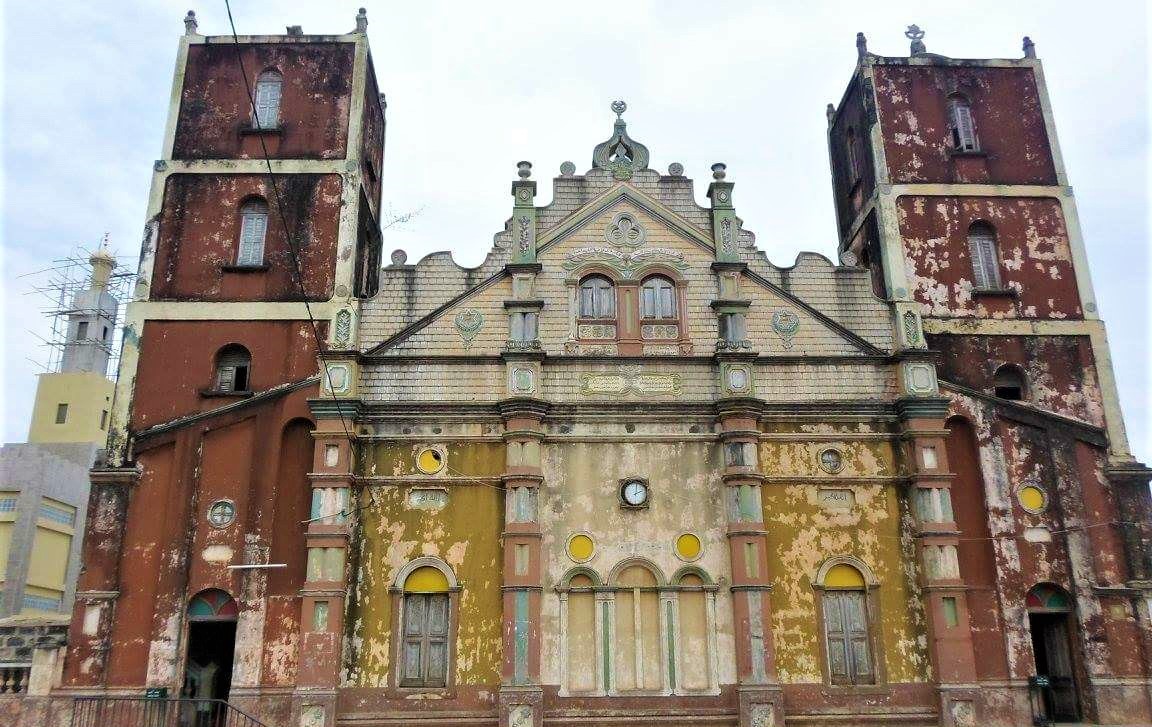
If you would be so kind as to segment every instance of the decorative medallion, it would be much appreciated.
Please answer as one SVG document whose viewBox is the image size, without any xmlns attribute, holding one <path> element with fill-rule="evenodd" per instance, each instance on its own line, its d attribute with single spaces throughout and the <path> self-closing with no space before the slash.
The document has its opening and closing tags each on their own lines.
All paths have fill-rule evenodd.
<svg viewBox="0 0 1152 727">
<path fill-rule="evenodd" d="M 641 326 L 641 335 L 643 339 L 654 340 L 678 340 L 679 336 L 679 327 L 675 324 L 645 324 Z"/>
<path fill-rule="evenodd" d="M 338 349 L 347 348 L 350 342 L 352 315 L 351 310 L 345 308 L 338 311 L 336 318 L 334 344 Z"/>
<path fill-rule="evenodd" d="M 842 454 L 835 448 L 829 447 L 821 450 L 818 454 L 818 463 L 821 469 L 831 474 L 839 473 L 843 468 L 843 461 Z"/>
<path fill-rule="evenodd" d="M 326 367 L 327 379 L 324 383 L 331 393 L 345 393 L 349 390 L 350 376 L 350 370 L 348 364 L 328 364 Z"/>
<path fill-rule="evenodd" d="M 396 249 L 391 254 L 390 259 L 392 265 L 404 265 L 407 260 L 407 255 L 405 251 L 401 249 Z"/>
<path fill-rule="evenodd" d="M 517 193 L 517 197 L 522 201 L 526 202 L 532 198 L 532 194 L 530 189 L 525 187 L 520 189 Z"/>
<path fill-rule="evenodd" d="M 933 394 L 938 390 L 934 365 L 926 363 L 911 363 L 905 365 L 904 370 L 906 388 L 909 393 L 920 395 Z"/>
<path fill-rule="evenodd" d="M 772 327 L 781 337 L 783 342 L 784 348 L 791 349 L 793 344 L 793 338 L 799 327 L 800 321 L 796 313 L 790 309 L 785 308 L 776 311 L 772 317 Z"/>
<path fill-rule="evenodd" d="M 595 553 L 595 544 L 591 536 L 586 533 L 581 532 L 572 534 L 567 540 L 566 547 L 566 553 L 571 560 L 577 563 L 583 563 L 591 560 Z"/>
<path fill-rule="evenodd" d="M 604 233 L 606 241 L 613 245 L 634 249 L 640 247 L 645 242 L 646 232 L 642 225 L 638 222 L 633 214 L 629 212 L 620 212 L 614 216 L 612 220 L 606 228 Z"/>
<path fill-rule="evenodd" d="M 466 309 L 457 313 L 454 319 L 454 323 L 466 348 L 470 347 L 474 339 L 481 329 L 483 322 L 483 315 L 477 309 Z"/>
<path fill-rule="evenodd" d="M 576 168 L 573 162 L 569 161 L 566 161 L 561 164 L 560 169 L 561 175 L 565 177 L 569 177 L 575 175 Z"/>
<path fill-rule="evenodd" d="M 233 501 L 226 499 L 219 499 L 212 503 L 207 512 L 207 519 L 210 525 L 216 528 L 224 528 L 230 525 L 235 521 L 236 515 L 236 507 Z"/>
<path fill-rule="evenodd" d="M 684 172 L 684 168 L 682 164 L 677 162 L 674 162 L 669 165 L 668 170 L 668 174 L 671 176 L 678 177 L 683 176 Z"/>
<path fill-rule="evenodd" d="M 513 393 L 522 394 L 532 393 L 535 389 L 535 372 L 530 368 L 517 367 L 512 369 L 510 376 L 510 387 Z"/>
<path fill-rule="evenodd" d="M 750 378 L 748 369 L 744 367 L 730 367 L 727 372 L 727 385 L 730 391 L 735 393 L 739 393 L 748 391 Z"/>
<path fill-rule="evenodd" d="M 912 311 L 905 311 L 902 316 L 905 339 L 909 347 L 916 348 L 921 348 L 923 344 L 920 334 L 920 328 L 916 314 Z"/>
</svg>

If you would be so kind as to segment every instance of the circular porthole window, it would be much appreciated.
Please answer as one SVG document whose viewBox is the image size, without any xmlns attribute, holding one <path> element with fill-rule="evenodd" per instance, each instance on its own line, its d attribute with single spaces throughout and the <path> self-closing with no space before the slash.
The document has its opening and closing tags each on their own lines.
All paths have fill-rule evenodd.
<svg viewBox="0 0 1152 727">
<path fill-rule="evenodd" d="M 441 450 L 434 448 L 425 448 L 418 453 L 416 459 L 416 466 L 423 474 L 435 474 L 441 471 L 445 465 L 445 455 Z"/>
<path fill-rule="evenodd" d="M 208 510 L 207 517 L 208 521 L 213 527 L 222 528 L 229 526 L 235 521 L 236 515 L 236 506 L 231 500 L 221 499 L 212 503 Z"/>
<path fill-rule="evenodd" d="M 594 542 L 590 536 L 584 533 L 577 533 L 569 536 L 566 546 L 566 551 L 569 558 L 575 562 L 580 563 L 586 562 L 593 557 L 595 550 L 595 546 Z"/>
<path fill-rule="evenodd" d="M 834 448 L 825 448 L 818 453 L 818 461 L 820 468 L 829 473 L 834 474 L 840 472 L 843 468 L 843 460 L 841 452 Z"/>
<path fill-rule="evenodd" d="M 682 560 L 691 562 L 696 560 L 702 555 L 702 544 L 698 536 L 692 533 L 683 533 L 675 540 L 675 552 L 678 558 Z"/>
<path fill-rule="evenodd" d="M 1042 489 L 1034 485 L 1027 485 L 1020 488 L 1017 492 L 1017 499 L 1023 509 L 1028 512 L 1034 514 L 1042 513 L 1047 508 L 1047 495 Z"/>
</svg>

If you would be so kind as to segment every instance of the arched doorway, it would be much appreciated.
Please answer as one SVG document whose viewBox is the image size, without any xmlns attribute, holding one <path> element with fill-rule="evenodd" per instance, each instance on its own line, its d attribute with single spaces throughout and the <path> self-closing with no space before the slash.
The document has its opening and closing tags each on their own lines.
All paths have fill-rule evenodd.
<svg viewBox="0 0 1152 727">
<path fill-rule="evenodd" d="M 186 698 L 227 700 L 231 681 L 235 643 L 238 608 L 235 600 L 224 591 L 217 589 L 208 589 L 196 594 L 189 603 L 188 612 L 189 623 L 184 686 L 180 695 Z"/>
<path fill-rule="evenodd" d="M 1072 599 L 1066 591 L 1054 584 L 1040 583 L 1028 591 L 1026 604 L 1037 675 L 1048 677 L 1050 687 L 1044 691 L 1045 711 L 1049 718 L 1057 722 L 1079 722 L 1081 713 L 1076 684 L 1071 635 L 1073 631 L 1071 624 Z"/>
</svg>

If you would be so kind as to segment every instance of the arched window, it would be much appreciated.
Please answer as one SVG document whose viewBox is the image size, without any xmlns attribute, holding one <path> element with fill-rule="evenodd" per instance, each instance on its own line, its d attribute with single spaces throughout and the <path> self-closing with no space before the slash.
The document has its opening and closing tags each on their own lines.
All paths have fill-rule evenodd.
<svg viewBox="0 0 1152 727">
<path fill-rule="evenodd" d="M 241 208 L 241 223 L 237 259 L 237 266 L 261 266 L 264 261 L 264 249 L 268 218 L 268 206 L 263 200 L 254 199 L 245 203 Z"/>
<path fill-rule="evenodd" d="M 446 564 L 434 557 L 421 557 L 403 567 L 397 577 L 399 596 L 399 621 L 402 637 L 398 645 L 399 653 L 398 686 L 405 687 L 442 688 L 449 686 L 450 664 L 453 652 L 453 601 L 459 590 L 454 574 Z"/>
<path fill-rule="evenodd" d="M 221 349 L 217 354 L 216 361 L 215 390 L 221 392 L 244 392 L 250 389 L 250 375 L 251 357 L 247 349 L 237 344 L 231 344 Z"/>
<path fill-rule="evenodd" d="M 256 82 L 254 97 L 254 110 L 253 127 L 261 129 L 273 129 L 279 127 L 279 119 L 282 85 L 282 77 L 277 71 L 269 70 L 260 74 Z"/>
<path fill-rule="evenodd" d="M 964 96 L 956 95 L 949 98 L 949 122 L 952 138 L 953 148 L 958 151 L 976 151 L 979 149 L 970 104 Z"/>
<path fill-rule="evenodd" d="M 826 570 L 821 583 L 822 591 L 822 611 L 829 680 L 833 684 L 843 685 L 872 684 L 876 681 L 870 644 L 869 625 L 867 610 L 867 584 L 860 570 L 846 563 L 836 563 Z"/>
<path fill-rule="evenodd" d="M 641 287 L 641 319 L 676 319 L 677 313 L 675 287 L 672 281 L 662 276 L 652 276 L 644 281 Z"/>
<path fill-rule="evenodd" d="M 606 277 L 599 275 L 595 275 L 585 278 L 580 285 L 579 317 L 587 319 L 615 319 L 615 290 L 612 282 Z"/>
<path fill-rule="evenodd" d="M 975 288 L 980 289 L 1000 289 L 1001 285 L 995 231 L 993 227 L 987 223 L 980 221 L 974 223 L 969 227 L 968 238 Z"/>
<path fill-rule="evenodd" d="M 1002 399 L 1017 401 L 1026 399 L 1027 385 L 1026 376 L 1021 368 L 1013 364 L 1005 364 L 997 369 L 993 378 L 993 386 L 995 396 Z"/>
</svg>

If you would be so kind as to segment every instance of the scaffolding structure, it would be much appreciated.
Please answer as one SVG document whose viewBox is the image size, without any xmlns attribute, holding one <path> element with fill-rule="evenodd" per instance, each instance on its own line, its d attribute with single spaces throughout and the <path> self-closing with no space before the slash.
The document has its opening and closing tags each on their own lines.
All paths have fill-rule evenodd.
<svg viewBox="0 0 1152 727">
<path fill-rule="evenodd" d="M 97 249 L 88 249 L 78 244 L 69 255 L 51 261 L 48 267 L 18 277 L 27 280 L 28 288 L 24 294 L 36 298 L 39 310 L 51 322 L 47 336 L 33 330 L 28 330 L 46 353 L 39 359 L 28 359 L 48 374 L 60 371 L 68 335 L 70 319 L 76 316 L 97 315 L 100 311 L 86 307 L 99 302 L 100 296 L 83 295 L 92 288 L 92 256 L 98 250 L 108 250 L 108 237 L 106 233 Z M 119 256 L 104 289 L 116 300 L 116 307 L 112 338 L 95 343 L 108 354 L 108 365 L 104 374 L 113 380 L 117 372 L 126 304 L 130 297 L 136 276 L 134 258 Z"/>
</svg>

